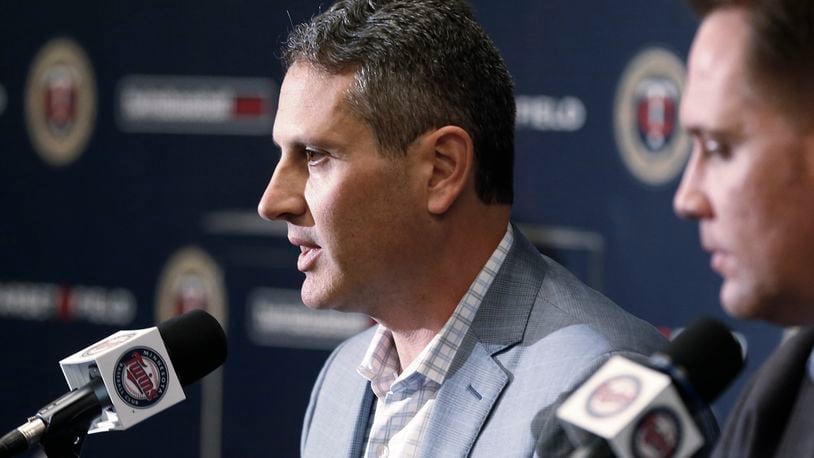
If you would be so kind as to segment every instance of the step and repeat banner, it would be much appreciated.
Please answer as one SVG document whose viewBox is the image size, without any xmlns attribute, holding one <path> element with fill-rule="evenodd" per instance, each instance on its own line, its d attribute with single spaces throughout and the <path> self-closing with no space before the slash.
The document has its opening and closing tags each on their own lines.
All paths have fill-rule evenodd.
<svg viewBox="0 0 814 458">
<path fill-rule="evenodd" d="M 341 340 L 371 325 L 368 317 L 310 310 L 301 305 L 298 290 L 302 277 L 295 268 L 298 251 L 287 242 L 285 225 L 260 220 L 255 208 L 280 154 L 270 138 L 282 72 L 278 59 L 280 45 L 292 25 L 308 19 L 322 8 L 318 1 L 278 0 L 271 1 L 199 2 L 3 2 L 0 11 L 0 428 L 5 433 L 67 389 L 57 361 L 118 330 L 145 328 L 189 309 L 203 308 L 218 318 L 228 333 L 229 359 L 223 368 L 187 390 L 187 401 L 129 431 L 90 436 L 84 447 L 86 456 L 296 456 L 302 419 L 312 383 L 330 350 Z M 534 243 L 629 311 L 657 325 L 668 335 L 703 313 L 721 318 L 733 326 L 750 352 L 749 374 L 780 340 L 780 332 L 766 325 L 729 321 L 717 305 L 718 281 L 699 246 L 696 224 L 677 220 L 670 205 L 690 143 L 677 121 L 687 52 L 696 23 L 680 0 L 532 0 L 505 2 L 473 1 L 477 16 L 502 52 L 517 85 L 517 146 L 514 219 Z M 727 413 L 746 375 L 714 407 L 720 419 Z"/>
</svg>

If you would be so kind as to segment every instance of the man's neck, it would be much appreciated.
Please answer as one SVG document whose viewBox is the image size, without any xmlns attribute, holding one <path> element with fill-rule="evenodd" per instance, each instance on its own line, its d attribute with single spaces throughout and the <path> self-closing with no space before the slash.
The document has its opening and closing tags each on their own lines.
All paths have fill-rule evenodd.
<svg viewBox="0 0 814 458">
<path fill-rule="evenodd" d="M 508 224 L 508 212 L 503 219 L 493 218 L 492 227 L 481 227 L 482 230 L 458 231 L 438 245 L 442 247 L 435 260 L 431 274 L 422 275 L 425 281 L 423 286 L 414 289 L 400 300 L 400 306 L 388 308 L 388 316 L 376 320 L 391 331 L 402 369 L 408 367 L 446 323 L 465 294 L 505 235 Z"/>
<path fill-rule="evenodd" d="M 377 321 L 391 332 L 399 360 L 401 370 L 409 366 L 421 352 L 440 331 L 449 319 L 461 297 L 456 300 L 449 299 L 445 301 L 436 303 L 435 307 L 430 307 L 427 302 L 422 303 L 426 307 L 416 307 L 409 309 L 407 305 L 399 307 L 397 311 L 389 314 L 389 319 Z"/>
<path fill-rule="evenodd" d="M 393 338 L 400 364 L 399 374 L 412 363 L 429 344 L 438 332 L 428 329 L 420 329 L 410 333 L 393 333 Z"/>
</svg>

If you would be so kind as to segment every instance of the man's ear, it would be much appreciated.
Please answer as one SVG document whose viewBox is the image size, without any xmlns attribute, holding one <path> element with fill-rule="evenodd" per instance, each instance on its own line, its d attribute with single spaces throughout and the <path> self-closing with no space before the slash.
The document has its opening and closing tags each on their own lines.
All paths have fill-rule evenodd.
<svg viewBox="0 0 814 458">
<path fill-rule="evenodd" d="M 439 215 L 446 213 L 452 205 L 464 191 L 474 170 L 474 149 L 473 142 L 469 134 L 462 128 L 455 126 L 444 126 L 431 133 L 427 139 L 427 145 L 431 150 L 432 173 L 428 185 L 428 209 L 432 214 Z"/>
</svg>

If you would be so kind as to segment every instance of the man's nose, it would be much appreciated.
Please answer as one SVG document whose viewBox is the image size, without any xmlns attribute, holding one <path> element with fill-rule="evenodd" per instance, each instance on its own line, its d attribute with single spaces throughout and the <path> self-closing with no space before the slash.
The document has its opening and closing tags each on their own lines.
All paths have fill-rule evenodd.
<svg viewBox="0 0 814 458">
<path fill-rule="evenodd" d="M 680 217 L 688 219 L 700 219 L 712 217 L 712 207 L 704 188 L 703 181 L 703 165 L 700 155 L 697 151 L 693 151 L 689 161 L 683 173 L 682 178 L 673 200 L 674 212 Z"/>
<path fill-rule="evenodd" d="M 307 179 L 307 172 L 291 161 L 281 158 L 258 204 L 258 214 L 266 220 L 283 220 L 294 223 L 300 218 L 307 214 L 307 206 L 304 196 L 304 190 Z"/>
</svg>

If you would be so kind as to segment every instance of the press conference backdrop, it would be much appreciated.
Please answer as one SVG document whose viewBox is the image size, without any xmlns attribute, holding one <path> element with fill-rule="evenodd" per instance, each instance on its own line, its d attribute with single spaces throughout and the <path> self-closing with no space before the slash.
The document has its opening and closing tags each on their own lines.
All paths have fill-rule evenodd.
<svg viewBox="0 0 814 458">
<path fill-rule="evenodd" d="M 85 446 L 85 456 L 297 456 L 301 423 L 310 388 L 331 347 L 369 324 L 366 317 L 312 312 L 301 305 L 297 291 L 303 277 L 295 270 L 297 251 L 287 243 L 284 225 L 260 221 L 254 209 L 279 156 L 270 135 L 282 73 L 277 51 L 288 30 L 320 9 L 317 1 L 279 0 L 221 2 L 3 2 L 0 6 L 0 200 L 0 429 L 9 430 L 66 389 L 57 361 L 119 329 L 144 328 L 189 308 L 205 308 L 219 318 L 229 334 L 230 356 L 225 368 L 187 391 L 188 401 L 128 431 L 90 436 Z M 536 0 L 501 2 L 478 0 L 474 4 L 477 16 L 502 51 L 516 84 L 518 115 L 514 219 L 538 246 L 631 312 L 671 332 L 703 312 L 726 319 L 716 300 L 719 282 L 699 247 L 696 225 L 675 219 L 670 202 L 690 146 L 677 121 L 685 59 L 695 22 L 680 0 Z M 751 371 L 779 341 L 780 334 L 768 326 L 729 321 L 749 345 Z M 714 407 L 720 419 L 727 414 L 744 377 Z"/>
</svg>

